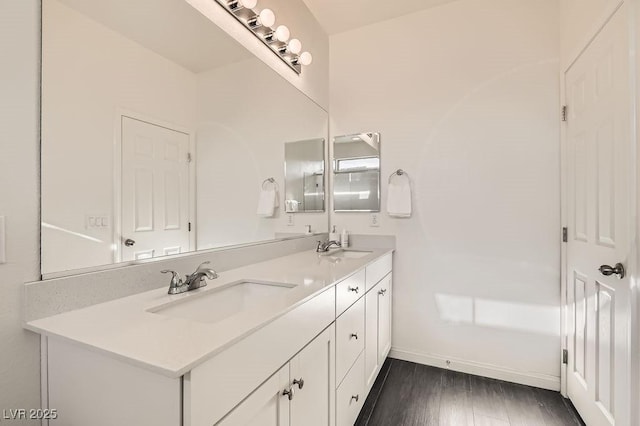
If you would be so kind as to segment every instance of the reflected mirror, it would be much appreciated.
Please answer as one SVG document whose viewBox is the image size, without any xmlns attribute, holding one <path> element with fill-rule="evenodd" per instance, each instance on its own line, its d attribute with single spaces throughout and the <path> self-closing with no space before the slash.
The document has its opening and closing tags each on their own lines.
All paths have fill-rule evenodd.
<svg viewBox="0 0 640 426">
<path fill-rule="evenodd" d="M 324 139 L 314 139 L 302 141 L 285 143 L 285 209 L 287 213 L 320 212 L 324 211 L 324 170 L 325 166 L 324 155 Z"/>
<path fill-rule="evenodd" d="M 327 139 L 328 113 L 316 104 L 183 0 L 43 0 L 42 79 L 42 270 L 45 277 L 61 275 L 68 271 L 121 262 L 129 262 L 198 250 L 250 243 L 303 234 L 308 224 L 315 233 L 328 231 L 327 213 L 310 214 L 293 226 L 288 226 L 284 212 L 284 193 L 275 204 L 279 205 L 269 217 L 256 214 L 262 185 L 267 178 L 284 187 L 285 142 Z M 322 176 L 316 182 L 311 176 L 295 197 L 306 209 L 321 211 Z M 317 174 L 325 151 L 317 146 L 313 153 Z"/>
<path fill-rule="evenodd" d="M 380 212 L 380 133 L 361 133 L 336 137 L 333 141 L 333 169 L 334 173 L 333 192 L 333 200 L 334 210 L 338 212 Z"/>
</svg>

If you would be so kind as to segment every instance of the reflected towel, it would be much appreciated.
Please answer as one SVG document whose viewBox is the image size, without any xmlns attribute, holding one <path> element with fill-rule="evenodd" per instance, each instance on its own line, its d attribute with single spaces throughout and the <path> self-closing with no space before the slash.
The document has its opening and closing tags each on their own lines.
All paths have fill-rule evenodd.
<svg viewBox="0 0 640 426">
<path fill-rule="evenodd" d="M 258 216 L 267 217 L 273 217 L 275 213 L 275 209 L 279 206 L 278 199 L 278 195 L 276 190 L 272 188 L 268 189 L 264 189 L 260 191 L 257 213 Z"/>
<path fill-rule="evenodd" d="M 411 195 L 411 189 L 409 181 L 407 180 L 397 183 L 390 183 L 388 187 L 387 204 L 387 211 L 389 216 L 396 217 L 406 218 L 410 217 L 412 212 Z"/>
</svg>

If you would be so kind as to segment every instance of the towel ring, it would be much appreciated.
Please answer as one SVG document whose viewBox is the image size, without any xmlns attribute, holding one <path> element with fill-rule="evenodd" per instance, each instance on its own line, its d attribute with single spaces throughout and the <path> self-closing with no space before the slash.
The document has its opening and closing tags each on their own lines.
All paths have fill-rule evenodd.
<svg viewBox="0 0 640 426">
<path fill-rule="evenodd" d="M 409 175 L 409 174 L 402 169 L 399 169 L 397 170 L 389 176 L 388 183 L 391 183 L 391 179 L 395 176 L 406 176 L 407 179 L 410 180 Z"/>
<path fill-rule="evenodd" d="M 265 189 L 265 185 L 270 183 L 270 184 L 274 185 L 275 189 L 278 190 L 279 190 L 279 188 L 278 184 L 274 178 L 272 177 L 265 179 L 262 184 L 262 189 Z"/>
</svg>

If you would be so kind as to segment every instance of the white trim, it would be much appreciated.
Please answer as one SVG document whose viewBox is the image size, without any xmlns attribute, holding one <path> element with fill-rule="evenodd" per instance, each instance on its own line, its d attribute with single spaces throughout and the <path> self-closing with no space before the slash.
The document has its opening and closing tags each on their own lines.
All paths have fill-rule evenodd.
<svg viewBox="0 0 640 426">
<path fill-rule="evenodd" d="M 593 41 L 618 10 L 624 4 L 625 0 L 620 0 L 619 2 L 610 4 L 610 5 L 595 22 L 594 24 L 586 34 L 582 42 L 567 55 L 566 56 L 566 61 L 560 65 L 562 65 L 561 71 L 563 75 L 568 71 Z"/>
<path fill-rule="evenodd" d="M 392 347 L 389 357 L 435 367 L 449 369 L 469 374 L 481 376 L 555 391 L 560 391 L 560 377 L 556 376 L 527 372 L 523 372 L 489 364 L 486 364 L 473 361 L 450 358 L 446 358 L 440 355 L 428 354 L 419 353 Z"/>
</svg>

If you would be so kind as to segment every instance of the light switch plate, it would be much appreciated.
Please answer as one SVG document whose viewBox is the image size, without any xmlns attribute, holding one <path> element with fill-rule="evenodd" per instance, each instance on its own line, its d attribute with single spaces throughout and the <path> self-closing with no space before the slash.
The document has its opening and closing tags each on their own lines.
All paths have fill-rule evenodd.
<svg viewBox="0 0 640 426">
<path fill-rule="evenodd" d="M 287 220 L 286 218 L 287 226 L 294 226 L 295 224 L 294 215 L 292 214 L 287 214 Z"/>
<path fill-rule="evenodd" d="M 370 216 L 370 227 L 378 227 L 380 226 L 379 221 L 379 217 L 378 213 L 372 213 Z"/>
<path fill-rule="evenodd" d="M 0 216 L 0 264 L 2 264 L 6 263 L 6 237 L 5 220 L 5 216 Z"/>
</svg>

